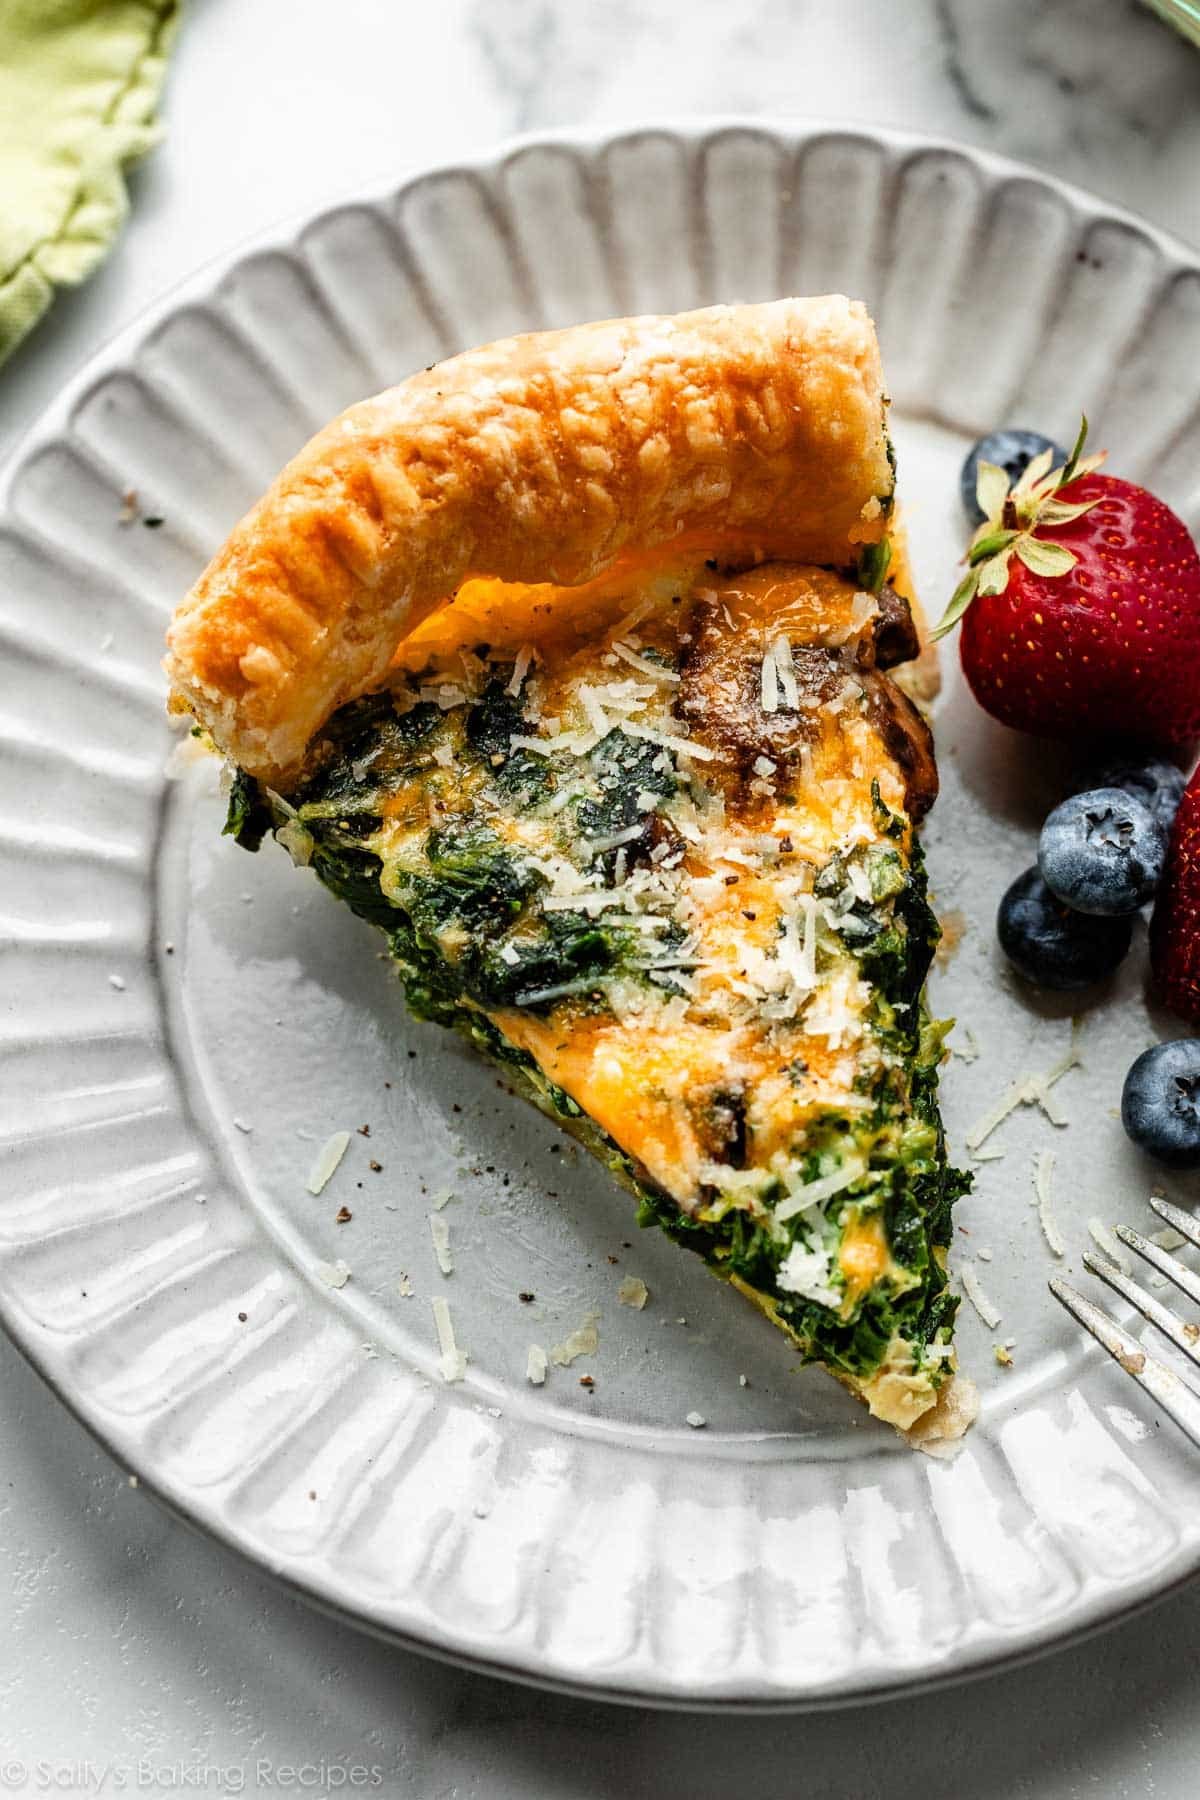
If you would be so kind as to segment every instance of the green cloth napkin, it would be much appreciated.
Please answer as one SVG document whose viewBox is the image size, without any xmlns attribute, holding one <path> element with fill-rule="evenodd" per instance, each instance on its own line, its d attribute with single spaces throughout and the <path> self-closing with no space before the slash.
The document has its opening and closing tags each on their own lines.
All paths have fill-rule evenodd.
<svg viewBox="0 0 1200 1800">
<path fill-rule="evenodd" d="M 56 285 L 81 283 L 103 259 L 129 208 L 122 167 L 145 152 L 160 134 L 153 118 L 183 0 L 0 0 L 0 364 L 47 310 Z"/>
</svg>

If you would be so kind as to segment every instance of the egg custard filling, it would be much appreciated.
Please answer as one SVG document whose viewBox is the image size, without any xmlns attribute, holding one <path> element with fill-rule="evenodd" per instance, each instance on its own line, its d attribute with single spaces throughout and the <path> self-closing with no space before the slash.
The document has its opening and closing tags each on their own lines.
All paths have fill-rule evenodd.
<svg viewBox="0 0 1200 1800">
<path fill-rule="evenodd" d="M 739 573 L 701 555 L 660 555 L 570 592 L 477 579 L 402 643 L 383 687 L 340 706 L 313 738 L 301 769 L 280 786 L 237 772 L 226 829 L 250 850 L 272 829 L 294 858 L 383 934 L 412 1012 L 462 1032 L 530 1100 L 573 1133 L 638 1197 L 640 1223 L 658 1226 L 761 1308 L 801 1351 L 859 1394 L 875 1414 L 905 1430 L 932 1409 L 953 1368 L 954 1299 L 945 1272 L 953 1202 L 969 1183 L 948 1161 L 936 1095 L 945 1027 L 927 1016 L 922 991 L 938 935 L 915 826 L 937 791 L 926 721 L 886 671 L 918 653 L 907 601 L 883 578 L 887 554 L 874 544 L 850 572 L 772 561 Z"/>
</svg>

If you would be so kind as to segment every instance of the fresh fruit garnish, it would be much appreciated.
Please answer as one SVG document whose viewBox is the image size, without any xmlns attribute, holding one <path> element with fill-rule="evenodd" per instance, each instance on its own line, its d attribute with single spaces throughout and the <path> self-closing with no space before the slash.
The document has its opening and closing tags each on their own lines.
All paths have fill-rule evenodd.
<svg viewBox="0 0 1200 1800">
<path fill-rule="evenodd" d="M 1021 477 L 1035 457 L 1049 451 L 1053 466 L 1061 467 L 1066 463 L 1068 453 L 1051 439 L 1033 431 L 1018 429 L 1005 429 L 992 432 L 977 440 L 963 462 L 960 477 L 960 492 L 965 513 L 972 528 L 982 524 L 987 516 L 977 492 L 980 463 L 985 462 L 1002 470 L 1011 486 Z"/>
<path fill-rule="evenodd" d="M 1086 422 L 1063 469 L 1051 470 L 1052 452 L 1041 452 L 1011 488 L 999 465 L 980 463 L 977 494 L 986 516 L 967 549 L 968 569 L 933 636 L 941 637 L 962 619 L 961 656 L 965 675 L 977 699 L 994 717 L 1020 730 L 1053 736 L 1119 733 L 1169 746 L 1186 746 L 1200 734 L 1200 557 L 1185 525 L 1162 501 L 1132 483 L 1098 472 L 1101 456 L 1083 456 Z"/>
<path fill-rule="evenodd" d="M 1116 916 L 1133 913 L 1151 899 L 1161 879 L 1167 851 L 1167 835 L 1144 802 L 1117 787 L 1106 787 L 1070 797 L 1049 813 L 1039 837 L 1038 868 L 1048 888 L 1065 906 L 1089 915 Z"/>
<path fill-rule="evenodd" d="M 1200 1026 L 1200 770 L 1191 779 L 1180 802 L 1170 840 L 1166 866 L 1152 918 L 1150 937 L 1151 964 L 1166 1005 L 1178 1015 Z"/>
<path fill-rule="evenodd" d="M 1025 871 L 1008 889 L 999 906 L 997 927 L 1000 945 L 1018 973 L 1031 984 L 1048 990 L 1067 991 L 1085 988 L 1111 974 L 1125 957 L 1132 938 L 1131 916 L 1107 917 L 1083 914 L 1066 907 L 1048 888 L 1036 866 Z"/>
<path fill-rule="evenodd" d="M 1200 1039 L 1183 1039 L 1153 1046 L 1136 1059 L 1125 1080 L 1121 1106 L 1122 1123 L 1129 1137 L 1156 1160 L 1172 1168 L 1187 1169 L 1200 1167 Z"/>
<path fill-rule="evenodd" d="M 1151 753 L 1138 754 L 1130 751 L 1111 756 L 1087 772 L 1087 778 L 1080 791 L 1090 791 L 1101 788 L 1118 788 L 1132 795 L 1148 807 L 1165 832 L 1170 833 L 1188 779 L 1177 765 Z"/>
</svg>

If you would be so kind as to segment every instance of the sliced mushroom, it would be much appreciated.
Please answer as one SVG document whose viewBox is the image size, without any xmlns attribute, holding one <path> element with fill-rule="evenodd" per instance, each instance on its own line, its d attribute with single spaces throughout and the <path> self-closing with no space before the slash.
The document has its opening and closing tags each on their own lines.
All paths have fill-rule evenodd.
<svg viewBox="0 0 1200 1800">
<path fill-rule="evenodd" d="M 919 638 L 908 601 L 899 595 L 890 584 L 885 584 L 878 597 L 878 609 L 869 636 L 865 636 L 860 651 L 860 662 L 864 660 L 861 650 L 869 645 L 875 669 L 887 670 L 916 658 L 920 653 Z"/>
<path fill-rule="evenodd" d="M 865 671 L 858 677 L 867 700 L 868 715 L 905 780 L 905 807 L 915 823 L 927 814 L 937 797 L 939 782 L 931 729 L 921 712 L 888 676 L 874 671 Z"/>
<path fill-rule="evenodd" d="M 914 819 L 923 816 L 938 793 L 930 730 L 919 712 L 881 671 L 915 654 L 918 642 L 907 603 L 887 587 L 869 613 L 855 586 L 829 571 L 782 564 L 764 565 L 703 592 L 689 618 L 676 708 L 695 736 L 719 751 L 741 781 L 748 779 L 759 757 L 784 764 L 820 735 L 823 713 L 844 690 L 848 679 L 864 698 L 870 719 L 905 778 L 907 807 Z M 764 659 L 781 638 L 788 642 L 798 705 L 778 696 L 774 710 L 763 708 Z"/>
</svg>

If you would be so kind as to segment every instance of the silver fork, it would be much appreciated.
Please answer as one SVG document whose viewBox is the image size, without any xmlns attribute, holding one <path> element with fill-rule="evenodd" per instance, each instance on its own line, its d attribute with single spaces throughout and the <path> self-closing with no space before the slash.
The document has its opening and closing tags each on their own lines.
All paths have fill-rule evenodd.
<svg viewBox="0 0 1200 1800">
<path fill-rule="evenodd" d="M 1054 1296 L 1175 1421 L 1196 1444 L 1200 1446 L 1200 1396 L 1177 1373 L 1149 1353 L 1142 1344 L 1101 1309 L 1057 1276 L 1048 1283 Z M 1086 1252 L 1082 1259 L 1086 1268 L 1114 1289 L 1200 1368 L 1200 1325 L 1185 1322 L 1105 1257 Z M 1113 1234 L 1177 1286 L 1191 1300 L 1200 1306 L 1200 1277 L 1161 1247 L 1127 1225 L 1115 1225 Z M 1161 1218 L 1192 1244 L 1200 1248 L 1200 1222 L 1167 1200 L 1152 1195 L 1150 1205 Z"/>
</svg>

